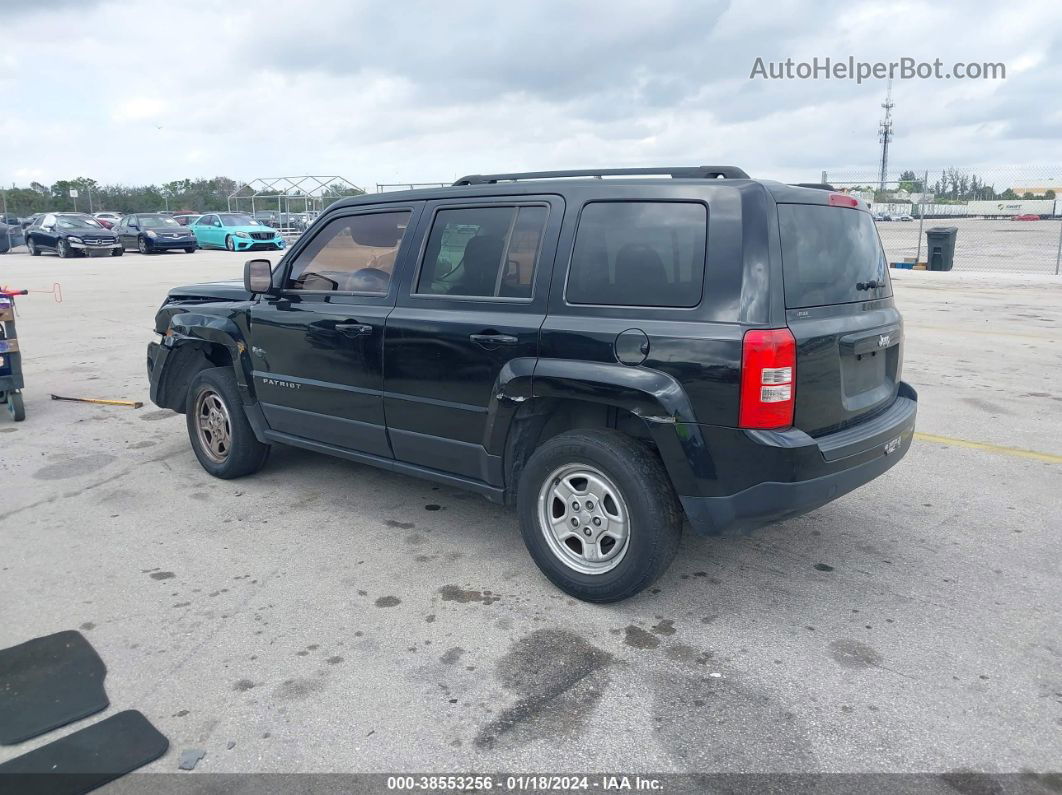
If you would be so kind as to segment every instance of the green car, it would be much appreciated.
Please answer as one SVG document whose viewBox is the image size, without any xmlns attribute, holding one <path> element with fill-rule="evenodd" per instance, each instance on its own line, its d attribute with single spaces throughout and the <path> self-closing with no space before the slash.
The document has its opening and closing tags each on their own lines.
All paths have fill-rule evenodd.
<svg viewBox="0 0 1062 795">
<path fill-rule="evenodd" d="M 286 245 L 279 232 L 258 222 L 250 216 L 242 213 L 209 213 L 201 216 L 190 228 L 194 233 L 200 248 L 222 248 L 232 251 L 241 251 L 282 250 Z"/>
</svg>

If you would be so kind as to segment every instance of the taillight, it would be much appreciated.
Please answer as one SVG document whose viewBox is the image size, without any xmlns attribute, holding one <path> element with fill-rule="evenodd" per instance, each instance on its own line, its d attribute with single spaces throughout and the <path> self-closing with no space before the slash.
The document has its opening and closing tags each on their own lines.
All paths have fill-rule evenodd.
<svg viewBox="0 0 1062 795">
<path fill-rule="evenodd" d="M 746 332 L 743 339 L 739 417 L 739 427 L 753 429 L 773 429 L 791 426 L 793 421 L 795 398 L 796 345 L 794 337 L 788 328 L 781 329 L 751 330 Z"/>
</svg>

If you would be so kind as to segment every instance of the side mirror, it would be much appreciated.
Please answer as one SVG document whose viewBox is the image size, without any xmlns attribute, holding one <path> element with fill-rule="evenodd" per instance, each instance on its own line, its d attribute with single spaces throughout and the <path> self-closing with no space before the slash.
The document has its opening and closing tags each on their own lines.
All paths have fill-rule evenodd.
<svg viewBox="0 0 1062 795">
<path fill-rule="evenodd" d="M 252 294 L 273 294 L 272 279 L 272 263 L 266 259 L 250 259 L 245 262 L 244 273 L 244 285 L 246 290 Z"/>
</svg>

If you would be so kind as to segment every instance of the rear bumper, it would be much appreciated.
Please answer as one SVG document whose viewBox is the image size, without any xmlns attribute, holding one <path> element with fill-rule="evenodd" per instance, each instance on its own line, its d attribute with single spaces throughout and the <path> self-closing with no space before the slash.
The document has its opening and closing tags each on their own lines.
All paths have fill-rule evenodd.
<svg viewBox="0 0 1062 795">
<path fill-rule="evenodd" d="M 700 535 L 713 535 L 728 531 L 744 531 L 809 512 L 859 487 L 887 471 L 905 455 L 912 442 L 917 412 L 917 394 L 908 384 L 901 383 L 898 397 L 889 409 L 877 417 L 835 434 L 814 438 L 796 429 L 775 432 L 744 431 L 746 442 L 740 456 L 762 463 L 762 471 L 773 473 L 774 478 L 723 496 L 680 496 L 681 501 L 693 528 Z"/>
</svg>

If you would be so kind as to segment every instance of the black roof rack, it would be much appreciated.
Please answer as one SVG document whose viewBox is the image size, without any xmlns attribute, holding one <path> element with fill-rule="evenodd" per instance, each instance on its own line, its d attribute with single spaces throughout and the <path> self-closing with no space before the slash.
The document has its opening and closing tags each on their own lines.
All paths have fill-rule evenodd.
<svg viewBox="0 0 1062 795">
<path fill-rule="evenodd" d="M 467 175 L 454 182 L 453 186 L 491 184 L 501 181 L 511 181 L 579 177 L 599 178 L 607 176 L 656 175 L 667 175 L 674 178 L 715 179 L 750 179 L 749 175 L 740 168 L 732 166 L 698 166 L 694 167 L 656 167 L 572 170 Z"/>
<path fill-rule="evenodd" d="M 832 191 L 836 190 L 834 186 L 826 183 L 793 183 L 792 186 L 797 187 Z"/>
</svg>

